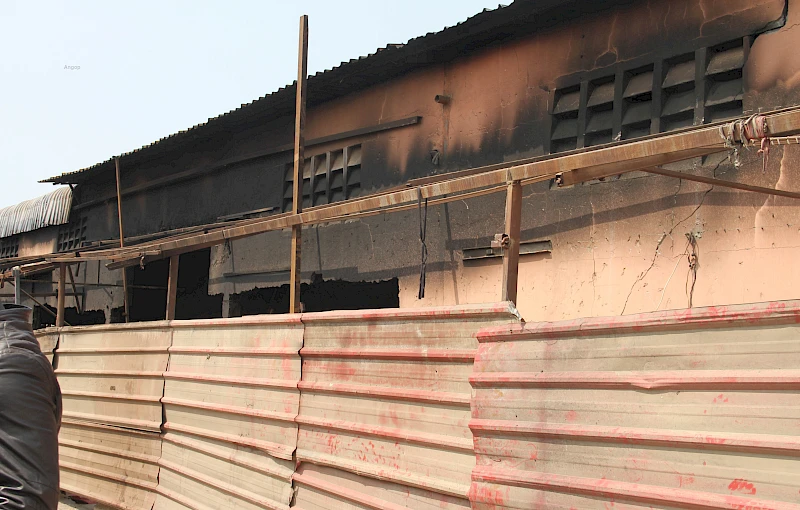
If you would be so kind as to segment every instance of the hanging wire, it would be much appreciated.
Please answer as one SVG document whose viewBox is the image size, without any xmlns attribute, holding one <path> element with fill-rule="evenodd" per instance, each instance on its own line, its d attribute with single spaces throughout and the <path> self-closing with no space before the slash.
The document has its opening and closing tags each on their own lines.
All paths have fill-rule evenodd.
<svg viewBox="0 0 800 510">
<path fill-rule="evenodd" d="M 428 199 L 422 197 L 422 192 L 420 187 L 418 187 L 418 206 L 420 233 L 421 251 L 421 261 L 418 299 L 423 299 L 425 295 L 426 275 L 426 268 L 428 253 L 426 242 L 427 218 Z"/>
</svg>

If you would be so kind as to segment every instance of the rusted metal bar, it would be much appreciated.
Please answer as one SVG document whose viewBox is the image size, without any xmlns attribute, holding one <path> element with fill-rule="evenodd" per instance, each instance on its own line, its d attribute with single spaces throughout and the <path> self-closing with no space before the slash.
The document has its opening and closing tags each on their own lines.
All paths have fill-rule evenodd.
<svg viewBox="0 0 800 510">
<path fill-rule="evenodd" d="M 653 136 L 640 140 L 571 153 L 532 162 L 497 168 L 473 175 L 465 175 L 420 186 L 424 198 L 441 197 L 443 202 L 461 200 L 459 193 L 477 191 L 504 185 L 511 180 L 519 180 L 524 185 L 547 180 L 560 176 L 566 184 L 605 177 L 727 150 L 716 125 L 688 129 L 674 134 Z M 147 252 L 157 251 L 160 258 L 220 244 L 227 241 L 270 231 L 342 219 L 349 219 L 403 209 L 402 205 L 417 203 L 418 190 L 405 188 L 334 204 L 312 208 L 298 214 L 287 214 L 244 221 L 201 234 L 194 234 L 167 241 L 155 242 L 124 250 L 81 254 L 81 258 L 99 260 L 115 259 L 114 263 L 107 265 L 109 269 L 133 265 Z M 766 115 L 771 136 L 782 136 L 800 131 L 800 108 L 793 108 Z M 61 257 L 52 257 L 50 261 L 59 262 Z"/>
<path fill-rule="evenodd" d="M 293 181 L 293 204 L 292 211 L 296 216 L 302 212 L 303 187 L 304 145 L 304 134 L 306 111 L 307 59 L 308 55 L 308 15 L 302 15 L 300 19 L 297 89 L 296 92 L 296 105 L 295 130 Z M 301 271 L 302 224 L 292 225 L 291 252 L 290 307 L 289 313 L 299 313 L 301 309 L 300 283 Z M 309 191 L 313 195 L 313 189 Z"/>
<path fill-rule="evenodd" d="M 116 187 L 117 195 L 118 221 L 120 235 L 119 238 L 120 248 L 124 248 L 124 238 L 123 221 L 121 201 L 121 190 L 120 167 L 120 158 L 116 156 L 115 161 Z M 123 297 L 125 321 L 129 323 L 129 301 L 127 281 L 127 270 L 123 267 L 122 270 Z"/>
<path fill-rule="evenodd" d="M 74 276 L 71 265 L 68 265 L 67 268 L 70 281 L 73 292 L 73 294 L 75 301 L 76 310 L 78 314 L 82 314 L 82 308 L 79 299 L 79 297 L 76 286 Z"/>
<path fill-rule="evenodd" d="M 502 300 L 516 303 L 517 297 L 520 244 L 521 216 L 522 195 L 521 191 L 522 187 L 518 180 L 508 184 L 506 197 L 505 220 L 505 233 L 508 237 L 507 245 L 503 251 L 503 267 Z"/>
<path fill-rule="evenodd" d="M 175 315 L 177 292 L 177 285 L 179 265 L 179 255 L 170 256 L 168 283 L 166 308 L 166 320 L 175 320 Z"/>
<path fill-rule="evenodd" d="M 67 265 L 64 263 L 59 263 L 59 277 L 57 289 L 57 301 L 56 326 L 59 327 L 64 326 L 65 322 L 64 312 L 65 314 L 65 291 L 66 269 Z"/>
<path fill-rule="evenodd" d="M 682 172 L 673 171 L 658 167 L 644 168 L 641 171 L 654 174 L 717 186 L 747 191 L 774 196 L 778 196 L 796 199 L 800 199 L 800 193 L 781 190 L 751 185 L 719 179 L 689 174 Z"/>
</svg>

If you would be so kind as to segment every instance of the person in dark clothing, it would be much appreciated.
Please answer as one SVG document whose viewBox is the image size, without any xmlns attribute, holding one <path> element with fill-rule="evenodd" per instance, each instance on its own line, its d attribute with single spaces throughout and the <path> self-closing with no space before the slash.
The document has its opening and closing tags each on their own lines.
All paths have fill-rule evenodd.
<svg viewBox="0 0 800 510">
<path fill-rule="evenodd" d="M 0 304 L 0 510 L 57 510 L 59 495 L 58 436 L 62 414 L 61 392 L 51 365 L 42 353 L 31 328 L 31 309 L 17 305 Z"/>
</svg>

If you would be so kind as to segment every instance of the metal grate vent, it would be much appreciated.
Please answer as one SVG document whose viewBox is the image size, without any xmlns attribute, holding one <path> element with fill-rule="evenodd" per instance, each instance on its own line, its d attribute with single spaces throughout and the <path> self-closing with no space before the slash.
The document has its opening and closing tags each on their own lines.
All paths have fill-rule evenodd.
<svg viewBox="0 0 800 510">
<path fill-rule="evenodd" d="M 355 145 L 338 150 L 316 155 L 306 159 L 303 170 L 303 208 L 345 200 L 358 196 L 361 189 L 361 145 Z M 282 211 L 286 212 L 292 209 L 293 163 L 286 166 L 284 179 Z"/>
<path fill-rule="evenodd" d="M 72 221 L 66 225 L 59 227 L 57 246 L 57 252 L 62 252 L 71 251 L 80 248 L 86 239 L 86 233 L 87 217 L 84 216 Z"/>
<path fill-rule="evenodd" d="M 552 122 L 549 153 L 555 153 L 640 137 L 740 116 L 743 112 L 743 86 L 742 71 L 750 44 L 751 37 L 739 39 L 650 62 L 634 62 L 576 77 L 575 82 L 556 89 L 553 96 L 551 116 Z"/>
<path fill-rule="evenodd" d="M 19 249 L 19 235 L 7 237 L 0 239 L 0 258 L 9 258 L 18 257 Z"/>
</svg>

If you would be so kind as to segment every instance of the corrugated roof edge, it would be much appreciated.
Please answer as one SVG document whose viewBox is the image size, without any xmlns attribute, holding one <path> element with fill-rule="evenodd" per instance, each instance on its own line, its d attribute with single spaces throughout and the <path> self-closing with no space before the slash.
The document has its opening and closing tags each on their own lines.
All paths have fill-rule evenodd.
<svg viewBox="0 0 800 510">
<path fill-rule="evenodd" d="M 397 51 L 416 46 L 431 39 L 462 27 L 467 24 L 473 23 L 482 18 L 494 15 L 512 6 L 499 4 L 496 9 L 485 9 L 461 22 L 437 32 L 430 32 L 424 35 L 410 39 L 406 44 L 389 44 L 367 55 L 341 62 L 338 66 L 318 72 L 310 76 L 310 81 L 336 71 L 343 70 L 349 65 L 371 59 L 377 55 Z M 205 122 L 201 123 L 159 139 L 151 143 L 129 152 L 123 153 L 119 157 L 129 156 L 154 147 L 168 140 L 194 132 L 232 114 L 239 112 L 253 106 L 262 101 L 269 99 L 294 87 L 297 81 L 293 82 L 271 93 L 244 104 L 239 107 L 209 119 Z M 43 183 L 63 184 L 76 183 L 82 180 L 79 175 L 113 162 L 114 156 L 94 165 L 39 181 Z M 547 1 L 535 2 L 541 6 L 537 11 L 546 9 L 559 2 Z"/>
<path fill-rule="evenodd" d="M 61 187 L 51 193 L 10 206 L 0 209 L 0 238 L 8 237 L 17 234 L 31 231 L 46 227 L 68 223 L 72 200 L 72 190 L 68 187 Z"/>
</svg>

